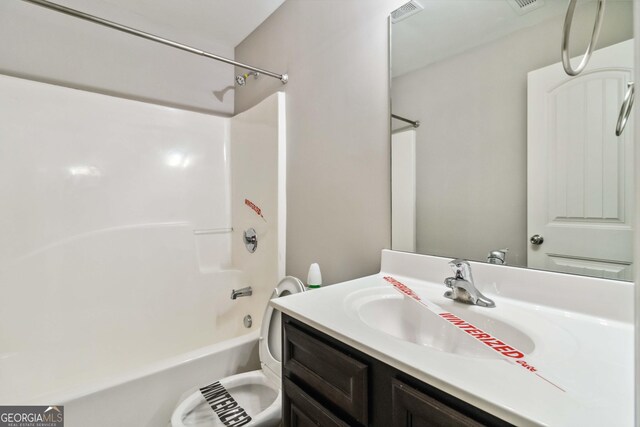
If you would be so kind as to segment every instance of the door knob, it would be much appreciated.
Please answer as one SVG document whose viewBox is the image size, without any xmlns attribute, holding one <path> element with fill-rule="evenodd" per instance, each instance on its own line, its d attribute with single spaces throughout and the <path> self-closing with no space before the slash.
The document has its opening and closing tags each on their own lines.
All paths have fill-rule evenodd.
<svg viewBox="0 0 640 427">
<path fill-rule="evenodd" d="M 530 242 L 534 245 L 541 245 L 544 241 L 544 240 L 543 236 L 536 234 L 532 236 L 531 235 Z"/>
</svg>

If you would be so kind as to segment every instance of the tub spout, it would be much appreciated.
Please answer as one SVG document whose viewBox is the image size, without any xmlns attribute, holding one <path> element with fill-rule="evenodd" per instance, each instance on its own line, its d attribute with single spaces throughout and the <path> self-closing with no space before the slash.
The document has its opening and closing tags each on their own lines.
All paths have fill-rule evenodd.
<svg viewBox="0 0 640 427">
<path fill-rule="evenodd" d="M 252 294 L 252 288 L 250 287 L 246 287 L 237 290 L 233 288 L 231 295 L 231 299 L 234 300 L 238 298 L 239 297 L 251 296 Z"/>
</svg>

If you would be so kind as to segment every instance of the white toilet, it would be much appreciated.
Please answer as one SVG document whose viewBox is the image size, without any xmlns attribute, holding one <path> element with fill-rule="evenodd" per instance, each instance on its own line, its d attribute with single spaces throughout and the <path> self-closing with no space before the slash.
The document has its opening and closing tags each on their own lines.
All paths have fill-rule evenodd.
<svg viewBox="0 0 640 427">
<path fill-rule="evenodd" d="M 259 350 L 261 369 L 224 378 L 191 394 L 179 404 L 172 414 L 171 427 L 189 427 L 272 426 L 278 426 L 281 421 L 281 313 L 268 305 L 264 315 L 260 333 Z M 288 276 L 281 280 L 274 292 L 272 299 L 304 291 L 304 284 L 296 278 Z"/>
</svg>

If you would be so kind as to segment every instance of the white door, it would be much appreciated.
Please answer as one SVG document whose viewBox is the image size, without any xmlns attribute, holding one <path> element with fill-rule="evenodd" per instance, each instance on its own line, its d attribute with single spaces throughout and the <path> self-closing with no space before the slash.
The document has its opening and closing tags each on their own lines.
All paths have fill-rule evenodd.
<svg viewBox="0 0 640 427">
<path fill-rule="evenodd" d="M 560 63 L 530 72 L 528 76 L 528 236 L 542 236 L 543 242 L 537 245 L 529 242 L 528 267 L 600 277 L 632 280 L 633 160 L 633 126 L 631 119 L 620 138 L 615 135 L 616 124 L 627 86 L 633 75 L 633 40 L 595 51 L 586 70 L 577 77 L 570 77 L 565 74 Z"/>
</svg>

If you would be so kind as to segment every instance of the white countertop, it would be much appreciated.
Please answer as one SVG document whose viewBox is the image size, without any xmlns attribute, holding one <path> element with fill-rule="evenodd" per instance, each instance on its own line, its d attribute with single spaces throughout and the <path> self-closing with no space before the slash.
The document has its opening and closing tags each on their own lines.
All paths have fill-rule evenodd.
<svg viewBox="0 0 640 427">
<path fill-rule="evenodd" d="M 536 366 L 540 373 L 563 389 L 553 386 L 520 366 L 509 363 L 482 343 L 477 341 L 482 357 L 458 354 L 403 340 L 361 322 L 352 302 L 361 297 L 384 295 L 390 298 L 402 298 L 383 277 L 391 276 L 426 295 L 436 304 L 453 303 L 441 296 L 446 289 L 442 282 L 448 269 L 444 258 L 383 251 L 382 273 L 275 300 L 271 304 L 283 312 L 357 349 L 502 419 L 517 425 L 580 426 L 612 426 L 621 427 L 633 425 L 633 310 L 632 285 L 628 283 L 472 263 L 478 288 L 497 303 L 495 309 L 463 305 L 463 313 L 476 316 L 480 315 L 507 323 L 523 333 L 533 341 L 535 348 L 526 355 L 526 360 Z M 452 326 L 451 333 L 465 334 Z M 500 338 L 498 332 L 487 331 Z M 526 287 L 532 287 L 529 297 Z"/>
</svg>

